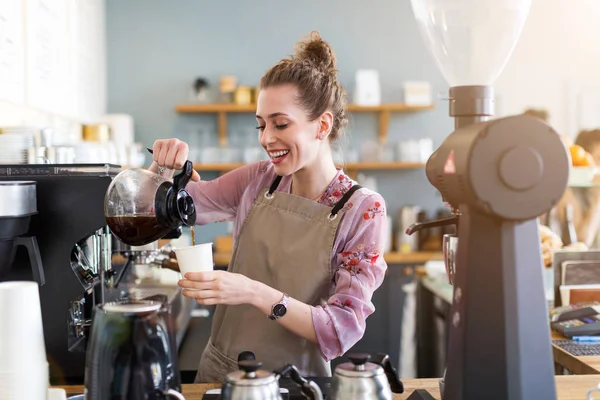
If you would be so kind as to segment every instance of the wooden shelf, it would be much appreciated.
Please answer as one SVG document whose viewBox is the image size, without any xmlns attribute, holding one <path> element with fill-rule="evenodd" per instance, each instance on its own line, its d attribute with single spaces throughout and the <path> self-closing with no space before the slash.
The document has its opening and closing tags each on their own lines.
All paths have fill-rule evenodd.
<svg viewBox="0 0 600 400">
<path fill-rule="evenodd" d="M 403 170 L 424 168 L 425 164 L 417 163 L 395 162 L 385 163 L 369 162 L 349 163 L 340 166 L 351 176 L 356 175 L 357 171 L 364 170 Z M 227 172 L 245 165 L 242 163 L 216 163 L 206 164 L 198 163 L 193 165 L 196 171 L 201 171 Z"/>
<path fill-rule="evenodd" d="M 174 109 L 179 113 L 217 113 L 221 112 L 232 113 L 253 113 L 257 109 L 255 104 L 244 105 L 232 104 L 224 104 L 214 103 L 212 104 L 187 104 L 177 105 Z M 375 106 L 362 106 L 352 104 L 348 105 L 348 110 L 352 112 L 380 112 L 384 111 L 403 112 L 408 112 L 429 110 L 434 108 L 434 105 L 422 106 L 413 106 L 400 103 L 391 103 Z"/>
<path fill-rule="evenodd" d="M 431 260 L 442 260 L 443 258 L 442 253 L 434 252 L 419 252 L 407 253 L 391 252 L 384 255 L 385 260 L 389 264 L 422 264 Z M 219 252 L 213 254 L 213 260 L 216 266 L 228 266 L 231 257 L 231 253 L 217 253 Z"/>
<path fill-rule="evenodd" d="M 197 171 L 210 171 L 227 172 L 245 165 L 246 164 L 240 163 L 215 163 L 213 164 L 194 164 L 194 169 Z"/>
<path fill-rule="evenodd" d="M 175 107 L 176 112 L 181 113 L 210 113 L 217 114 L 218 120 L 218 129 L 219 143 L 223 145 L 227 144 L 227 113 L 254 113 L 256 110 L 256 104 L 241 105 L 224 103 L 204 104 L 200 103 L 198 104 L 182 104 Z M 379 113 L 379 139 L 381 143 L 386 143 L 390 117 L 392 112 L 413 112 L 429 110 L 434 108 L 434 105 L 420 106 L 413 106 L 400 103 L 390 103 L 376 106 L 363 106 L 351 104 L 347 107 L 350 112 L 372 112 Z"/>
</svg>

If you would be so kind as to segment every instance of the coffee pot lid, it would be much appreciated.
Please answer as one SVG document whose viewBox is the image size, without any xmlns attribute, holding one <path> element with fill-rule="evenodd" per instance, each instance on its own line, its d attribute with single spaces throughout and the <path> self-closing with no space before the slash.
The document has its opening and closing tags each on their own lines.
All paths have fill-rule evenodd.
<svg viewBox="0 0 600 400">
<path fill-rule="evenodd" d="M 264 370 L 259 370 L 262 365 L 261 361 L 251 360 L 244 360 L 238 362 L 240 370 L 234 371 L 226 375 L 226 381 L 234 386 L 249 386 L 258 387 L 272 384 L 276 382 L 276 377 L 274 373 Z"/>
<path fill-rule="evenodd" d="M 160 302 L 152 301 L 130 301 L 126 302 L 114 302 L 106 303 L 102 305 L 102 309 L 106 312 L 119 313 L 145 313 L 158 311 L 162 305 Z"/>
<path fill-rule="evenodd" d="M 336 367 L 335 373 L 342 376 L 356 378 L 368 378 L 384 374 L 384 370 L 380 365 L 369 362 L 371 355 L 364 353 L 354 353 L 348 355 L 350 362 L 341 364 Z"/>
</svg>

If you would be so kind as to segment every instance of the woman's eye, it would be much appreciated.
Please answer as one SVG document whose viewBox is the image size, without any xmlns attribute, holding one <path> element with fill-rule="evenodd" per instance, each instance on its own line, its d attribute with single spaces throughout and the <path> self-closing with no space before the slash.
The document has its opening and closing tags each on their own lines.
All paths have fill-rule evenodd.
<svg viewBox="0 0 600 400">
<path fill-rule="evenodd" d="M 257 126 L 256 129 L 260 131 L 264 130 L 265 128 L 265 126 Z"/>
<path fill-rule="evenodd" d="M 281 130 L 285 129 L 288 125 L 289 124 L 283 124 L 281 125 L 275 125 L 276 129 Z"/>
</svg>

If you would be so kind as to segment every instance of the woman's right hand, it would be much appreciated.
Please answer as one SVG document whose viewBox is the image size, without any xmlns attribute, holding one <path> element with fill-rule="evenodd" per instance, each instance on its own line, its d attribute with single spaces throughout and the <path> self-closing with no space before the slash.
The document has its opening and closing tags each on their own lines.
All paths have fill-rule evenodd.
<svg viewBox="0 0 600 400">
<path fill-rule="evenodd" d="M 174 138 L 173 139 L 157 140 L 153 146 L 153 163 L 150 168 L 153 172 L 158 172 L 158 167 L 163 167 L 170 170 L 171 176 L 162 175 L 166 178 L 172 178 L 173 171 L 182 169 L 189 156 L 189 148 L 187 143 Z M 191 179 L 194 181 L 200 181 L 200 176 L 197 171 L 193 170 Z"/>
</svg>

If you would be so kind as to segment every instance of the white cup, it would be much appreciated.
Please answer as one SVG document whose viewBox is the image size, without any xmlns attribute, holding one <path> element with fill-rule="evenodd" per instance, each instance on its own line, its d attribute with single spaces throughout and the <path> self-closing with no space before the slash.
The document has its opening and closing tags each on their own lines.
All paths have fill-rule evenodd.
<svg viewBox="0 0 600 400">
<path fill-rule="evenodd" d="M 193 272 L 210 271 L 214 269 L 212 247 L 212 242 L 209 242 L 195 245 L 195 246 L 176 248 L 175 251 L 180 271 L 182 275 L 184 275 L 189 272 Z"/>
<path fill-rule="evenodd" d="M 17 373 L 28 369 L 35 365 L 42 365 L 47 363 L 39 294 L 39 285 L 35 282 L 21 281 L 0 282 L 0 373 Z"/>
<path fill-rule="evenodd" d="M 47 362 L 29 366 L 29 368 L 17 372 L 5 373 L 0 373 L 0 400 L 37 399 L 48 399 L 49 379 L 49 367 Z"/>
<path fill-rule="evenodd" d="M 65 390 L 60 388 L 50 388 L 49 387 L 48 392 L 47 400 L 67 400 L 67 395 Z"/>
</svg>

